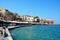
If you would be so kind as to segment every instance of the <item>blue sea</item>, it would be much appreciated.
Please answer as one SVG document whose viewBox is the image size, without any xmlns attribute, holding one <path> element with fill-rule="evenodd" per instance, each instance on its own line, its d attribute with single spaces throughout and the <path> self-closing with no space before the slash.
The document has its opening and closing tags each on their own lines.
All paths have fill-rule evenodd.
<svg viewBox="0 0 60 40">
<path fill-rule="evenodd" d="M 10 30 L 12 36 L 14 40 L 60 40 L 60 25 L 37 25 L 33 26 L 23 27 L 17 28 Z"/>
</svg>

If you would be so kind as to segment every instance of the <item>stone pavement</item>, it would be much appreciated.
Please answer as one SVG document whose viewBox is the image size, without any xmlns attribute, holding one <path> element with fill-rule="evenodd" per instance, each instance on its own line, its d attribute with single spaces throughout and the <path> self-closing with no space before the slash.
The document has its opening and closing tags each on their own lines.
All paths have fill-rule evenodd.
<svg viewBox="0 0 60 40">
<path fill-rule="evenodd" d="M 0 26 L 0 40 L 2 40 L 1 31 L 2 28 Z"/>
</svg>

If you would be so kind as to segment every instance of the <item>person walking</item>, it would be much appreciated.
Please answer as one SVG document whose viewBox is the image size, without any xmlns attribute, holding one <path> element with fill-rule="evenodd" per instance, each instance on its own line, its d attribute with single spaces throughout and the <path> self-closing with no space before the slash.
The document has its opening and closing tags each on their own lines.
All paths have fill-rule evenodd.
<svg viewBox="0 0 60 40">
<path fill-rule="evenodd" d="M 1 32 L 2 35 L 1 35 L 3 39 L 4 40 L 4 39 L 6 36 L 6 28 L 7 27 L 3 26 Z"/>
</svg>

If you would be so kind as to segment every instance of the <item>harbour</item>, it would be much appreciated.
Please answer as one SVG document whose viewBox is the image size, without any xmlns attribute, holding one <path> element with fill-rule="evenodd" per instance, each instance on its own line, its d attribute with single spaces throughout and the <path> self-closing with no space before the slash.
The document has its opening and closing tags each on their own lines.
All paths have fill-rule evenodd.
<svg viewBox="0 0 60 40">
<path fill-rule="evenodd" d="M 5 38 L 5 40 L 59 40 L 60 39 L 60 35 L 59 34 L 60 34 L 60 25 L 32 25 L 32 26 L 25 26 L 25 27 L 22 26 L 21 28 L 20 26 L 14 27 L 12 28 L 12 31 L 11 28 L 10 29 L 8 28 L 6 29 L 7 30 L 6 32 L 7 32 L 7 33 L 9 36 L 7 38 Z M 1 34 L 0 35 L 1 38 L 0 39 L 2 39 Z M 0 30 L 2 27 L 0 27 Z M 10 27 L 12 27 L 10 26 Z M 14 29 L 13 29 L 14 28 Z M 9 29 L 9 30 L 8 30 Z M 56 36 L 55 35 L 56 35 Z"/>
<path fill-rule="evenodd" d="M 58 27 L 58 30 L 60 25 L 58 26 L 58 25 L 54 25 L 54 20 L 52 19 L 47 20 L 46 18 L 42 18 L 38 16 L 32 16 L 32 15 L 23 15 L 22 16 L 16 13 L 9 11 L 8 9 L 0 8 L 0 26 L 1 26 L 2 30 L 0 30 L 1 32 L 0 32 L 0 38 L 1 40 L 59 40 L 60 35 L 58 36 L 57 33 L 59 34 L 60 31 L 56 31 L 56 29 Z M 57 36 L 55 37 L 55 32 Z M 52 28 L 54 28 L 53 30 Z M 52 36 L 52 35 L 54 35 Z M 57 26 L 57 27 L 56 26 Z M 57 32 L 57 33 L 56 32 Z M 2 34 L 2 35 L 1 34 Z M 46 37 L 45 36 L 46 36 Z M 50 38 L 51 37 L 51 38 Z"/>
<path fill-rule="evenodd" d="M 6 32 L 7 32 L 8 36 L 7 38 L 5 38 L 5 40 L 40 40 L 39 37 L 42 36 L 39 34 L 40 32 L 38 33 L 39 30 L 41 30 L 42 28 L 45 28 L 45 27 L 49 29 L 46 29 L 46 31 L 49 30 L 50 27 L 58 26 L 58 25 L 47 25 L 46 23 L 45 25 L 42 24 L 42 25 L 37 23 L 36 24 L 32 24 L 28 22 L 4 21 L 2 22 L 1 20 L 0 23 L 2 24 L 2 26 L 6 26 L 7 29 L 6 29 L 7 31 Z M 15 36 L 15 35 L 19 35 L 19 37 L 18 38 L 14 38 L 18 36 Z M 14 32 L 11 32 L 15 30 L 15 31 L 17 34 L 14 34 Z M 24 32 L 26 30 L 27 32 L 29 32 L 28 34 L 27 34 Z M 30 32 L 32 32 L 32 34 L 29 34 Z M 32 37 L 32 38 L 27 38 L 27 37 Z M 26 35 L 27 37 L 23 36 Z M 22 34 L 19 34 L 19 33 L 22 33 Z M 44 29 L 42 30 L 45 31 Z M 39 29 L 41 27 L 41 29 Z M 18 30 L 18 32 L 16 32 Z M 25 33 L 24 35 L 23 33 Z M 35 33 L 37 33 L 36 35 Z M 45 36 L 46 34 L 44 34 Z M 38 36 L 38 35 L 40 35 L 40 36 Z M 36 36 L 36 38 L 34 36 Z M 20 37 L 22 37 L 21 39 Z M 43 38 L 42 40 L 44 40 Z M 49 40 L 51 40 L 50 38 Z M 17 29 L 17 30 L 14 29 Z M 52 34 L 50 33 L 50 34 Z M 60 26 L 60 25 L 59 25 Z M 39 30 L 38 29 L 39 29 Z M 38 30 L 38 31 L 37 30 Z M 21 31 L 21 32 L 20 32 Z M 36 32 L 35 31 L 36 31 Z M 35 32 L 35 33 L 34 33 Z M 13 33 L 13 34 L 12 33 Z M 38 35 L 37 35 L 38 34 Z M 43 34 L 42 34 L 43 35 Z M 48 36 L 48 35 L 47 35 Z M 15 37 L 14 36 L 15 36 Z M 38 36 L 38 37 L 37 36 Z M 23 39 L 24 38 L 24 39 Z M 47 39 L 47 38 L 46 38 Z"/>
<path fill-rule="evenodd" d="M 11 30 L 10 31 L 12 35 L 13 39 L 14 40 L 60 40 L 60 34 L 59 36 L 60 32 L 60 25 L 34 25 L 36 26 L 31 26 L 18 28 Z"/>
<path fill-rule="evenodd" d="M 50 19 L 51 20 L 46 20 L 45 18 L 41 18 L 37 16 L 26 15 L 22 15 L 22 16 L 16 13 L 9 11 L 8 9 L 0 8 L 0 25 L 2 28 L 2 30 L 0 30 L 1 32 L 0 36 L 3 36 L 1 38 L 1 40 L 14 40 L 13 35 L 10 35 L 13 33 L 10 33 L 10 30 L 13 30 L 17 28 L 23 28 L 27 27 L 27 28 L 32 26 L 41 25 L 53 25 L 54 23 L 54 21 Z M 5 39 L 6 34 L 7 36 Z M 33 30 L 33 29 L 32 28 L 32 30 Z M 18 29 L 18 31 L 19 31 L 19 30 Z M 1 35 L 1 34 L 2 34 L 3 35 Z M 20 40 L 20 39 L 19 38 L 19 40 Z M 30 39 L 29 38 L 29 40 L 30 40 Z"/>
</svg>

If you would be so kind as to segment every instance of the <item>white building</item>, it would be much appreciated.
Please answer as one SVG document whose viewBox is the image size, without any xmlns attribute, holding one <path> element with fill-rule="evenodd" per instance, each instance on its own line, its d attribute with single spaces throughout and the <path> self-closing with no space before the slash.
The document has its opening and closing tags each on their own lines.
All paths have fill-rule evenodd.
<svg viewBox="0 0 60 40">
<path fill-rule="evenodd" d="M 24 18 L 22 19 L 26 21 L 33 22 L 34 21 L 34 17 L 32 16 L 26 15 L 21 16 Z"/>
<path fill-rule="evenodd" d="M 44 23 L 46 20 L 47 19 L 41 18 L 40 19 L 40 24 L 44 24 Z"/>
</svg>

